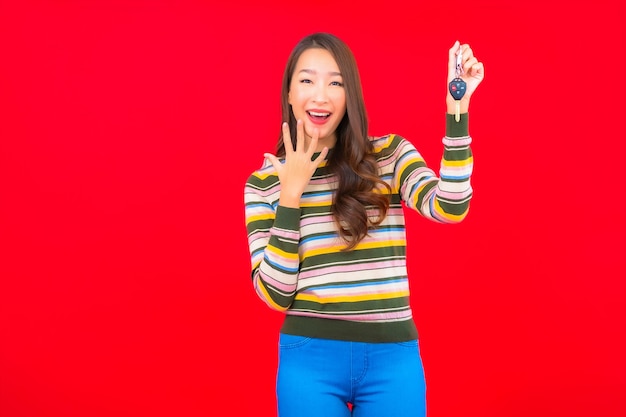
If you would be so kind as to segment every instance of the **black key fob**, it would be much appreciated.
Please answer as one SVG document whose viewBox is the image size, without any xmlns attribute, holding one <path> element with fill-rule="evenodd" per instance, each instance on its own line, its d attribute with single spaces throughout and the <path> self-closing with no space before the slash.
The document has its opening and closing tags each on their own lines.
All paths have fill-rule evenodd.
<svg viewBox="0 0 626 417">
<path fill-rule="evenodd" d="M 466 83 L 460 78 L 454 78 L 449 84 L 449 89 L 450 93 L 455 100 L 461 100 L 461 99 L 464 95 L 466 91 Z"/>
</svg>

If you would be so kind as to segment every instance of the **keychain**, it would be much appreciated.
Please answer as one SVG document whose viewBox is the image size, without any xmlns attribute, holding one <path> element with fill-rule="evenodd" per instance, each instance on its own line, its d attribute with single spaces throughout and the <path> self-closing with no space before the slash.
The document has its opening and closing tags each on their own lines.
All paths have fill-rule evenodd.
<svg viewBox="0 0 626 417">
<path fill-rule="evenodd" d="M 460 78 L 463 73 L 462 62 L 462 51 L 460 46 L 459 48 L 459 52 L 456 59 L 455 77 L 449 84 L 449 89 L 450 93 L 455 100 L 455 121 L 458 122 L 460 121 L 460 101 L 464 95 L 466 91 L 466 83 Z"/>
</svg>

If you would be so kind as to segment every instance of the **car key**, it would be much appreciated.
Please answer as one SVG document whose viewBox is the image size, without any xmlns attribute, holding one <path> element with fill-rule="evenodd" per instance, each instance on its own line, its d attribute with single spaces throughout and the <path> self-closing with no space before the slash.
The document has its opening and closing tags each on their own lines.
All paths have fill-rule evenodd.
<svg viewBox="0 0 626 417">
<path fill-rule="evenodd" d="M 460 121 L 460 101 L 464 95 L 466 91 L 466 83 L 460 78 L 463 73 L 462 62 L 462 51 L 460 46 L 459 48 L 459 52 L 456 59 L 455 77 L 449 84 L 449 91 L 455 101 L 455 121 L 458 122 Z"/>
</svg>

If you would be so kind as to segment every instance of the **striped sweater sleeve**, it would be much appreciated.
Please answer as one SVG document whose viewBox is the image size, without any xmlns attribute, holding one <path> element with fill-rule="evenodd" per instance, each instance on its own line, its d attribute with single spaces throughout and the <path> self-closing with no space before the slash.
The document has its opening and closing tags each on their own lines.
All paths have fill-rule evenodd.
<svg viewBox="0 0 626 417">
<path fill-rule="evenodd" d="M 405 142 L 400 150 L 401 154 L 394 175 L 394 181 L 399 185 L 400 193 L 407 206 L 418 211 L 425 217 L 436 222 L 447 223 L 457 223 L 463 220 L 467 215 L 472 194 L 470 179 L 473 168 L 473 159 L 470 145 L 472 140 L 468 133 L 468 114 L 461 114 L 461 122 L 456 122 L 453 115 L 446 115 L 446 134 L 442 141 L 444 148 L 438 176 L 430 169 L 412 144 Z"/>
<path fill-rule="evenodd" d="M 258 295 L 270 308 L 281 311 L 287 310 L 293 301 L 297 286 L 299 270 L 300 209 L 278 206 L 278 200 L 280 192 L 280 184 L 276 174 L 266 172 L 272 170 L 271 166 L 254 173 L 247 180 L 244 191 L 245 209 L 245 217 L 249 248 L 251 257 L 252 278 L 254 287 Z"/>
</svg>

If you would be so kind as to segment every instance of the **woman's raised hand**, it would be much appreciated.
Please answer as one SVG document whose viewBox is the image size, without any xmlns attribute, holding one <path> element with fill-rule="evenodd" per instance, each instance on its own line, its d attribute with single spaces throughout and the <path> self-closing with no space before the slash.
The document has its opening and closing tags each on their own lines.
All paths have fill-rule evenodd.
<svg viewBox="0 0 626 417">
<path fill-rule="evenodd" d="M 461 113 L 468 111 L 470 98 L 484 78 L 484 65 L 474 55 L 472 48 L 467 44 L 461 44 L 457 40 L 454 45 L 449 49 L 448 72 L 447 83 L 449 84 L 456 76 L 456 68 L 457 54 L 462 53 L 462 73 L 460 77 L 466 84 L 466 91 L 463 97 L 460 101 Z M 447 98 L 448 108 L 448 112 L 451 113 L 450 109 L 454 109 L 454 98 L 448 93 Z"/>
<path fill-rule="evenodd" d="M 318 144 L 319 131 L 316 128 L 312 133 L 311 139 L 307 146 L 305 139 L 303 124 L 301 120 L 297 120 L 296 149 L 293 149 L 289 126 L 285 121 L 282 126 L 283 141 L 285 149 L 285 160 L 283 164 L 275 155 L 268 153 L 263 154 L 272 164 L 276 170 L 281 186 L 281 193 L 279 203 L 283 207 L 299 208 L 301 196 L 318 166 L 324 161 L 328 153 L 328 148 L 325 147 L 315 159 L 312 159 Z"/>
</svg>

